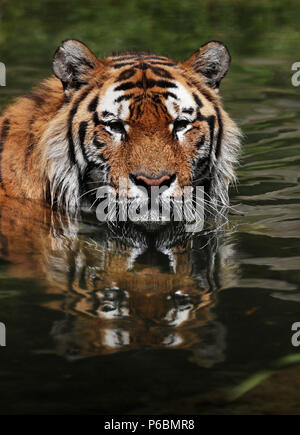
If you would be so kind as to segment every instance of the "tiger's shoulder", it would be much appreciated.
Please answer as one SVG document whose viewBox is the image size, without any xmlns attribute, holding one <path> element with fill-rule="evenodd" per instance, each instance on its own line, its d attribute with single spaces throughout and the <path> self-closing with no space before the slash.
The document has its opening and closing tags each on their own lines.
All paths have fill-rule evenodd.
<svg viewBox="0 0 300 435">
<path fill-rule="evenodd" d="M 0 194 L 2 197 L 8 195 L 14 197 L 23 197 L 41 200 L 44 198 L 44 182 L 43 178 L 44 174 L 41 158 L 42 151 L 40 147 L 40 141 L 49 123 L 58 112 L 65 101 L 65 97 L 61 83 L 57 78 L 52 77 L 45 80 L 38 86 L 26 95 L 18 98 L 11 104 L 6 109 L 0 118 Z"/>
</svg>

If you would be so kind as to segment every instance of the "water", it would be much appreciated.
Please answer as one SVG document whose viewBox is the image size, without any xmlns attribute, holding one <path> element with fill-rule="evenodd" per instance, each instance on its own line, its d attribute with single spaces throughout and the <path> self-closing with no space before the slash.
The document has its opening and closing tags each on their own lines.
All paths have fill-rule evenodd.
<svg viewBox="0 0 300 435">
<path fill-rule="evenodd" d="M 1 208 L 0 319 L 7 326 L 7 348 L 0 348 L 1 413 L 269 413 L 300 412 L 299 351 L 291 345 L 291 324 L 300 320 L 300 255 L 299 120 L 300 110 L 299 89 L 291 86 L 291 64 L 298 60 L 294 53 L 300 37 L 296 24 L 300 15 L 296 2 L 253 2 L 251 7 L 233 1 L 217 6 L 208 1 L 198 8 L 190 1 L 175 2 L 171 11 L 165 1 L 156 6 L 143 2 L 127 1 L 118 9 L 107 0 L 100 9 L 93 1 L 84 6 L 75 1 L 70 15 L 65 6 L 49 0 L 42 8 L 37 2 L 18 1 L 18 5 L 3 2 L 1 35 L 1 60 L 7 63 L 7 88 L 1 88 L 1 107 L 48 75 L 50 55 L 61 39 L 72 36 L 84 41 L 99 54 L 126 48 L 150 48 L 161 53 L 184 58 L 206 40 L 219 39 L 227 42 L 233 54 L 233 65 L 221 89 L 225 107 L 246 134 L 238 170 L 239 184 L 231 190 L 232 207 L 237 211 L 229 215 L 229 224 L 223 235 L 184 242 L 164 233 L 157 237 L 129 231 L 123 244 L 90 218 L 71 227 L 38 208 L 11 199 Z M 118 28 L 114 24 L 127 11 L 127 15 Z M 143 253 L 128 244 L 146 248 Z M 139 33 L 141 22 L 145 31 Z M 251 381 L 257 386 L 250 390 Z"/>
</svg>

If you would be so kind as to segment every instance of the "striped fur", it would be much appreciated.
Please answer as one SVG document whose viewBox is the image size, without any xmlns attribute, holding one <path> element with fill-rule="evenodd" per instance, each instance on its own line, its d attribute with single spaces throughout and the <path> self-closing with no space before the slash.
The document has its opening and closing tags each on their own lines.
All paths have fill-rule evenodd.
<svg viewBox="0 0 300 435">
<path fill-rule="evenodd" d="M 118 187 L 120 177 L 128 179 L 129 184 L 128 197 L 132 200 L 143 200 L 140 192 L 130 179 L 131 174 L 155 178 L 167 175 L 174 175 L 174 180 L 169 187 L 169 193 L 180 195 L 184 186 L 192 184 L 204 185 L 210 201 L 223 206 L 228 205 L 228 184 L 235 180 L 234 169 L 241 133 L 222 107 L 218 95 L 218 87 L 229 66 L 230 59 L 227 49 L 223 44 L 213 41 L 203 46 L 187 62 L 178 62 L 165 57 L 147 53 L 127 53 L 98 60 L 83 43 L 73 40 L 66 40 L 54 54 L 53 69 L 56 76 L 45 81 L 28 95 L 19 99 L 6 109 L 0 121 L 0 196 L 24 197 L 34 200 L 48 202 L 52 208 L 64 209 L 71 213 L 77 213 L 85 199 L 94 194 L 97 187 L 105 183 Z"/>
</svg>

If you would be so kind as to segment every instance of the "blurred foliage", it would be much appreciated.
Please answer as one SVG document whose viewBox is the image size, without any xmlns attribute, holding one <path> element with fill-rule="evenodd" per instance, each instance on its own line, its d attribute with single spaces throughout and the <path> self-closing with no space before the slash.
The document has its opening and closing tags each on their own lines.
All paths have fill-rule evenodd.
<svg viewBox="0 0 300 435">
<path fill-rule="evenodd" d="M 272 364 L 273 368 L 266 370 L 260 371 L 254 374 L 232 389 L 228 395 L 229 401 L 233 401 L 238 399 L 260 384 L 275 373 L 275 369 L 283 369 L 290 365 L 296 364 L 300 365 L 300 353 L 291 354 L 281 358 Z"/>
<path fill-rule="evenodd" d="M 234 56 L 280 58 L 290 57 L 297 53 L 300 41 L 300 3 L 296 0 L 253 0 L 246 2 L 239 0 L 87 0 L 72 0 L 65 2 L 58 0 L 13 0 L 0 0 L 0 59 L 7 63 L 18 65 L 47 65 L 55 49 L 63 39 L 74 38 L 84 41 L 98 56 L 104 56 L 113 51 L 120 51 L 132 49 L 145 49 L 179 58 L 184 58 L 195 50 L 203 43 L 211 39 L 221 40 L 227 44 Z"/>
</svg>

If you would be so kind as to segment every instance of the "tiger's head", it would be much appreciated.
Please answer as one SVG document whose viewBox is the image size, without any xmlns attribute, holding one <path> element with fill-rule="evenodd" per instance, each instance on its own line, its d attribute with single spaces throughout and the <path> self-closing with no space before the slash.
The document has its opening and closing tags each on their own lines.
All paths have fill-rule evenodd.
<svg viewBox="0 0 300 435">
<path fill-rule="evenodd" d="M 234 166 L 239 145 L 240 131 L 222 108 L 218 94 L 219 84 L 227 72 L 230 62 L 230 55 L 225 45 L 214 40 L 204 45 L 185 62 L 174 61 L 166 57 L 142 52 L 116 55 L 100 60 L 81 42 L 67 39 L 54 54 L 53 71 L 62 83 L 65 95 L 65 103 L 43 136 L 47 143 L 47 162 L 52 200 L 63 202 L 69 210 L 79 209 L 82 199 L 90 191 L 95 192 L 98 185 L 106 183 L 117 189 L 121 179 L 128 181 L 128 198 L 132 201 L 147 201 L 151 186 L 165 187 L 163 195 L 182 194 L 184 186 L 203 185 L 209 201 L 226 206 L 228 202 L 228 185 L 234 178 Z"/>
</svg>

